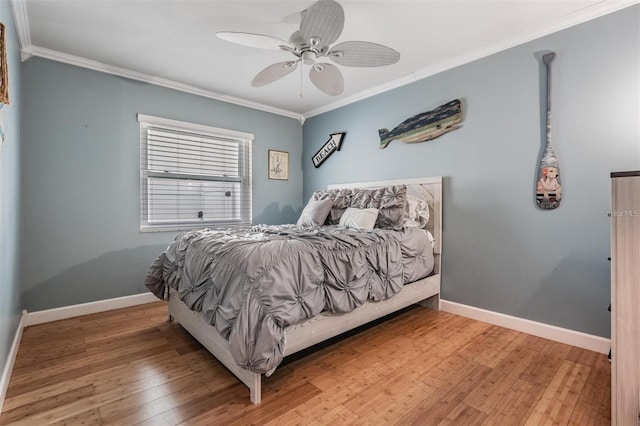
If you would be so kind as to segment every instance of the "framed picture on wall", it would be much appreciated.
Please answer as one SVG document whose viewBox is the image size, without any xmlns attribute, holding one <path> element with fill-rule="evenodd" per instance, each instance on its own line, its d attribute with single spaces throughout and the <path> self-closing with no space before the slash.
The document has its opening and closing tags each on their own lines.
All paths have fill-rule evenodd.
<svg viewBox="0 0 640 426">
<path fill-rule="evenodd" d="M 289 154 L 288 152 L 273 150 L 268 150 L 268 175 L 269 179 L 282 180 L 288 180 L 289 174 Z"/>
</svg>

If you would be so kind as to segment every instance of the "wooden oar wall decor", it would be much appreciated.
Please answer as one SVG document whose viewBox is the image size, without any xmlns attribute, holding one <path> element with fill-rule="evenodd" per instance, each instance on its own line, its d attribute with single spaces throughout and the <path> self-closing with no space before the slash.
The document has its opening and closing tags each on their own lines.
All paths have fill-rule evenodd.
<svg viewBox="0 0 640 426">
<path fill-rule="evenodd" d="M 540 159 L 538 169 L 538 178 L 536 184 L 536 192 L 535 197 L 537 206 L 542 209 L 549 210 L 559 207 L 563 195 L 562 192 L 559 163 L 551 144 L 551 63 L 555 56 L 554 51 L 546 54 L 542 57 L 546 70 L 546 139 L 545 148 Z"/>
</svg>

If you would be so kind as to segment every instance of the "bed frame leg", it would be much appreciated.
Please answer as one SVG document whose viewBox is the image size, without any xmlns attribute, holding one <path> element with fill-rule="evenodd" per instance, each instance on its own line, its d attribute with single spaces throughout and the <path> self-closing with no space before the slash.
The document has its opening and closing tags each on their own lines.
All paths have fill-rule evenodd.
<svg viewBox="0 0 640 426">
<path fill-rule="evenodd" d="M 430 297 L 422 301 L 418 302 L 419 305 L 425 307 L 435 310 L 440 310 L 440 298 L 439 293 L 435 295 Z"/>
<path fill-rule="evenodd" d="M 253 404 L 261 404 L 261 374 L 254 373 L 253 383 L 248 386 L 250 390 L 250 399 Z"/>
</svg>

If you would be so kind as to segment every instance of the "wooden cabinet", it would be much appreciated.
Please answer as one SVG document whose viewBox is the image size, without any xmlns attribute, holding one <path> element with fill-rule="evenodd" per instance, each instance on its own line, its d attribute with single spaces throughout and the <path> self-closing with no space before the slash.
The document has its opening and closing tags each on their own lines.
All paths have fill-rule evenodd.
<svg viewBox="0 0 640 426">
<path fill-rule="evenodd" d="M 612 424 L 622 426 L 640 426 L 640 246 L 640 171 L 628 172 L 612 173 L 612 204 L 611 269 L 612 367 Z"/>
</svg>

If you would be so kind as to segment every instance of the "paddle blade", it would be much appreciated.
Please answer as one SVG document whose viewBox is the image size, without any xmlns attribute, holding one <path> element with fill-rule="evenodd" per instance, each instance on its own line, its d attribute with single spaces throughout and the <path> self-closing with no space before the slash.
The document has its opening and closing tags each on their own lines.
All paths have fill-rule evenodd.
<svg viewBox="0 0 640 426">
<path fill-rule="evenodd" d="M 254 87 L 261 87 L 268 84 L 280 79 L 294 71 L 297 67 L 299 61 L 286 61 L 273 64 L 267 67 L 257 74 L 253 80 L 251 84 Z"/>
<path fill-rule="evenodd" d="M 300 26 L 300 32 L 306 42 L 309 42 L 311 38 L 319 38 L 319 48 L 329 45 L 338 39 L 344 27 L 344 11 L 341 5 L 332 0 L 320 0 L 315 3 L 308 9 L 302 13 L 302 18 Z"/>
<path fill-rule="evenodd" d="M 354 67 L 376 67 L 390 65 L 398 62 L 400 58 L 400 54 L 395 50 L 386 46 L 370 42 L 354 41 L 350 41 L 341 43 L 331 48 L 327 54 L 329 58 L 340 65 Z"/>
<path fill-rule="evenodd" d="M 239 32 L 223 32 L 225 31 L 216 33 L 217 37 L 223 40 L 251 47 L 263 49 L 276 50 L 287 50 L 294 47 L 288 42 L 278 38 L 265 35 Z"/>
<path fill-rule="evenodd" d="M 320 90 L 326 94 L 332 96 L 340 95 L 343 91 L 344 87 L 344 82 L 342 74 L 337 67 L 327 63 L 319 63 L 311 67 L 309 77 L 312 83 Z"/>
</svg>

